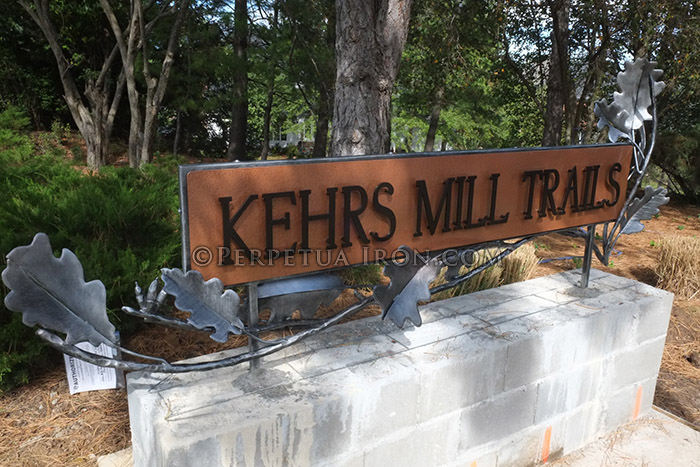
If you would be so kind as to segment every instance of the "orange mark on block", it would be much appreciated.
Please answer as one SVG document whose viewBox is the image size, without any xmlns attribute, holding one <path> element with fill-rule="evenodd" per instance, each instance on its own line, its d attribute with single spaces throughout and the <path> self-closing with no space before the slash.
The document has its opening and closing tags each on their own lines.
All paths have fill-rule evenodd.
<svg viewBox="0 0 700 467">
<path fill-rule="evenodd" d="M 546 463 L 548 460 L 550 452 L 550 446 L 552 427 L 550 426 L 546 429 L 545 433 L 542 450 L 542 463 Z"/>
<path fill-rule="evenodd" d="M 637 420 L 640 411 L 642 399 L 643 392 L 643 388 L 644 387 L 640 386 L 637 391 L 635 405 L 633 415 L 633 420 Z"/>
<path fill-rule="evenodd" d="M 478 462 L 474 461 L 470 464 L 470 467 L 477 467 L 477 463 Z"/>
</svg>

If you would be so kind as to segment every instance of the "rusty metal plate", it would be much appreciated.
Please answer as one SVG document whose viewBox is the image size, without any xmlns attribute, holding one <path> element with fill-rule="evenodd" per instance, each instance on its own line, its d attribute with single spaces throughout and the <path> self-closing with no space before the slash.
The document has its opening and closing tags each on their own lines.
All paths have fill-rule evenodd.
<svg viewBox="0 0 700 467">
<path fill-rule="evenodd" d="M 206 279 L 218 277 L 226 286 L 394 258 L 401 244 L 420 252 L 433 252 L 457 247 L 615 220 L 623 206 L 633 146 L 621 144 L 532 149 L 350 157 L 314 160 L 188 165 L 180 167 L 183 249 L 183 262 L 187 268 L 200 271 Z"/>
</svg>

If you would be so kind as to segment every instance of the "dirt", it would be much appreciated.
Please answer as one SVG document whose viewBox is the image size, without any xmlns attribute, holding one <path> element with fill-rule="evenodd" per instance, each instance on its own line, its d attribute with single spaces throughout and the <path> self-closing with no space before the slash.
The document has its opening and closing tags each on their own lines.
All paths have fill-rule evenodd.
<svg viewBox="0 0 700 467">
<path fill-rule="evenodd" d="M 0 465 L 25 466 L 64 465 L 95 465 L 97 457 L 126 448 L 130 443 L 128 410 L 125 389 L 82 393 L 70 397 L 64 368 L 62 364 L 25 386 L 0 396 Z M 700 298 L 690 300 L 675 299 L 654 403 L 700 428 Z M 606 271 L 656 286 L 654 269 L 660 241 L 670 235 L 700 235 L 700 207 L 672 204 L 662 208 L 660 215 L 648 221 L 643 232 L 622 237 Z M 171 329 L 166 333 L 154 326 L 131 338 L 126 344 L 132 349 L 153 351 L 156 341 L 158 354 L 173 360 L 244 344 L 244 339 L 216 346 L 207 337 Z M 534 276 L 542 276 L 578 267 L 584 249 L 582 239 L 550 235 L 535 240 L 538 257 L 550 261 L 538 265 Z M 602 268 L 599 263 L 593 267 Z"/>
</svg>

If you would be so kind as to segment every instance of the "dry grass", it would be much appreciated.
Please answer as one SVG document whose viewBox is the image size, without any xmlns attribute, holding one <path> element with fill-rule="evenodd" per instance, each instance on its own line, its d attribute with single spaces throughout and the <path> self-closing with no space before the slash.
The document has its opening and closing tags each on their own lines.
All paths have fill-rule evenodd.
<svg viewBox="0 0 700 467">
<path fill-rule="evenodd" d="M 655 272 L 658 279 L 658 286 L 675 294 L 679 297 L 685 299 L 692 299 L 700 293 L 700 239 L 687 236 L 670 236 L 661 242 L 658 262 Z"/>
<path fill-rule="evenodd" d="M 535 248 L 531 243 L 527 243 L 506 257 L 502 260 L 503 272 L 501 276 L 501 284 L 507 284 L 524 281 L 529 279 L 537 266 L 539 259 L 536 254 Z"/>
<path fill-rule="evenodd" d="M 434 295 L 433 300 L 441 300 L 503 285 L 528 280 L 537 265 L 538 259 L 535 253 L 535 248 L 530 244 L 526 244 L 506 257 L 499 263 L 486 269 L 459 285 L 449 290 Z M 459 275 L 464 274 L 485 263 L 490 259 L 499 254 L 501 250 L 495 248 L 480 251 L 474 254 L 473 265 L 469 267 L 464 266 L 460 268 Z M 442 270 L 432 285 L 440 285 L 446 283 L 445 274 L 446 270 Z"/>
</svg>

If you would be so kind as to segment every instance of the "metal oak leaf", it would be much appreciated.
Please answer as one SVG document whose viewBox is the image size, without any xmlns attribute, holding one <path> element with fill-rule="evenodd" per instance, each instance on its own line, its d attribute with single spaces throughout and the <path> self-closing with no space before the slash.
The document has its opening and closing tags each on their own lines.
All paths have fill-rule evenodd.
<svg viewBox="0 0 700 467">
<path fill-rule="evenodd" d="M 666 197 L 667 191 L 665 188 L 660 188 L 654 189 L 648 185 L 644 191 L 644 195 L 640 198 L 635 198 L 630 204 L 627 210 L 625 218 L 625 222 L 623 227 L 621 233 L 626 234 L 631 234 L 640 232 L 644 229 L 644 225 L 639 221 L 651 219 L 655 215 L 659 213 L 659 207 L 668 203 L 670 198 Z"/>
<path fill-rule="evenodd" d="M 604 98 L 595 103 L 595 114 L 599 117 L 598 128 L 609 127 L 609 138 L 612 143 L 622 137 L 630 136 L 633 130 L 639 129 L 645 121 L 651 120 L 652 116 L 649 112 L 649 108 L 652 104 L 652 91 L 654 96 L 658 95 L 665 87 L 665 83 L 658 80 L 663 72 L 655 67 L 657 62 L 651 62 L 644 58 L 639 58 L 632 62 L 625 62 L 625 71 L 618 73 L 617 80 L 621 92 L 615 92 L 612 103 L 608 105 Z M 647 85 L 651 76 L 652 86 Z"/>
<path fill-rule="evenodd" d="M 383 309 L 382 319 L 388 318 L 402 329 L 406 320 L 410 320 L 415 326 L 420 326 L 422 321 L 417 305 L 419 301 L 426 301 L 430 299 L 429 285 L 436 277 L 439 267 L 437 260 L 433 259 L 426 263 L 420 260 L 412 249 L 404 246 L 399 248 L 406 253 L 405 261 L 399 264 L 391 262 L 384 267 L 384 274 L 391 279 L 389 286 L 377 286 L 374 290 L 374 297 Z"/>
<path fill-rule="evenodd" d="M 85 283 L 82 265 L 73 252 L 63 248 L 60 258 L 55 258 L 47 234 L 37 233 L 30 245 L 15 248 L 7 256 L 8 266 L 2 273 L 2 281 L 11 291 L 5 298 L 5 304 L 8 309 L 22 313 L 24 324 L 28 326 L 38 325 L 44 328 L 64 334 L 67 345 L 86 341 L 97 347 L 102 343 L 114 347 L 117 343 L 114 326 L 109 322 L 106 311 L 106 291 L 104 286 L 98 279 Z"/>
<path fill-rule="evenodd" d="M 175 305 L 179 310 L 191 313 L 187 322 L 197 329 L 202 330 L 214 329 L 214 332 L 209 336 L 216 342 L 227 342 L 229 333 L 240 334 L 245 326 L 237 316 L 240 300 L 237 294 L 232 290 L 224 291 L 222 283 L 219 279 L 214 278 L 205 282 L 201 274 L 197 271 L 192 270 L 185 273 L 179 269 L 162 269 L 162 278 L 164 282 L 163 290 L 175 297 Z"/>
</svg>

